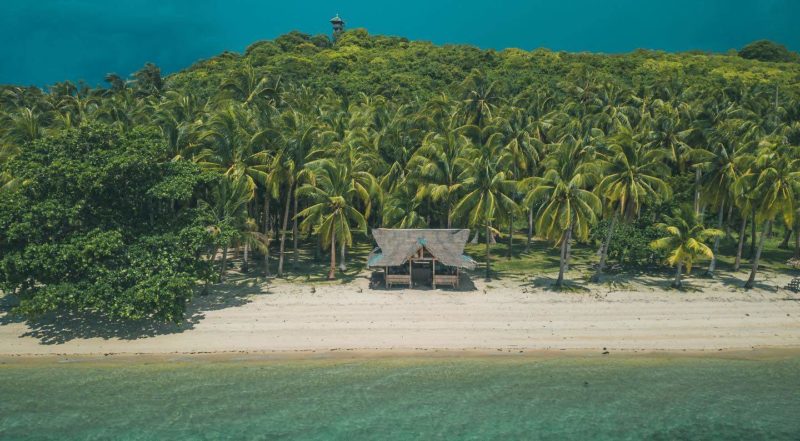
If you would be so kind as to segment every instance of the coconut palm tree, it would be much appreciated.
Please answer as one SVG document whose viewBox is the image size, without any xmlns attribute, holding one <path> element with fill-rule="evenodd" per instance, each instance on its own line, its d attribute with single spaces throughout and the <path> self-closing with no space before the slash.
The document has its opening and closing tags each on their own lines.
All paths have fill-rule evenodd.
<svg viewBox="0 0 800 441">
<path fill-rule="evenodd" d="M 720 236 L 724 234 L 721 230 L 705 228 L 700 221 L 699 215 L 690 206 L 683 206 L 672 216 L 665 216 L 665 222 L 656 225 L 668 235 L 656 240 L 650 244 L 653 249 L 668 252 L 666 263 L 677 268 L 672 287 L 677 288 L 682 288 L 682 272 L 684 265 L 689 275 L 694 263 L 700 257 L 710 258 L 714 255 L 710 247 L 705 243 L 708 239 Z"/>
<path fill-rule="evenodd" d="M 267 134 L 263 131 L 259 131 L 253 113 L 247 109 L 235 103 L 229 103 L 226 107 L 214 113 L 206 124 L 204 132 L 199 135 L 200 140 L 206 143 L 207 147 L 200 155 L 199 164 L 209 170 L 215 171 L 232 178 L 244 177 L 250 192 L 251 201 L 255 196 L 255 191 L 259 183 L 263 182 L 266 177 L 264 167 L 263 144 Z"/>
<path fill-rule="evenodd" d="M 412 182 L 418 184 L 416 195 L 417 200 L 429 199 L 435 203 L 443 203 L 445 208 L 445 223 L 448 229 L 452 227 L 452 209 L 462 185 L 458 178 L 460 171 L 457 166 L 457 161 L 469 143 L 456 127 L 452 127 L 442 134 L 430 132 L 408 163 L 408 169 L 411 170 Z"/>
<path fill-rule="evenodd" d="M 465 118 L 466 123 L 481 127 L 488 120 L 492 119 L 492 112 L 499 103 L 500 98 L 496 90 L 496 83 L 490 80 L 485 73 L 473 68 L 473 70 L 462 83 L 463 97 L 462 112 Z"/>
<path fill-rule="evenodd" d="M 395 191 L 388 195 L 383 206 L 382 218 L 384 226 L 390 228 L 400 228 L 404 229 L 415 228 L 426 228 L 428 225 L 424 217 L 419 214 L 420 206 L 421 202 L 414 191 L 412 185 L 408 182 L 404 181 L 398 185 Z"/>
<path fill-rule="evenodd" d="M 713 157 L 704 167 L 705 171 L 702 184 L 704 199 L 713 207 L 717 207 L 717 229 L 722 229 L 726 204 L 732 209 L 733 200 L 732 195 L 735 184 L 742 175 L 744 166 L 750 161 L 746 155 L 746 147 L 738 145 L 735 141 L 717 142 L 711 150 Z M 709 264 L 707 275 L 713 275 L 716 268 L 717 255 L 721 237 L 716 237 L 713 246 L 713 255 Z M 746 216 L 742 218 L 746 221 Z"/>
<path fill-rule="evenodd" d="M 248 215 L 248 205 L 251 199 L 251 195 L 248 180 L 243 176 L 222 177 L 218 184 L 213 190 L 208 200 L 199 200 L 198 207 L 205 212 L 214 223 L 208 227 L 217 233 L 219 243 L 223 244 L 222 257 L 218 279 L 223 282 L 227 266 L 228 249 L 231 245 L 237 243 L 246 243 L 245 250 L 249 247 L 263 251 L 267 245 L 267 239 L 262 233 L 258 232 L 256 222 Z M 216 248 L 212 255 L 212 262 L 217 253 Z"/>
<path fill-rule="evenodd" d="M 519 209 L 512 196 L 516 190 L 516 184 L 502 162 L 503 134 L 494 125 L 481 129 L 476 126 L 467 126 L 463 128 L 466 137 L 472 141 L 463 154 L 456 162 L 461 171 L 458 178 L 464 190 L 464 195 L 457 203 L 452 212 L 452 217 L 465 221 L 468 226 L 485 228 L 486 238 L 486 279 L 491 280 L 490 245 L 492 235 L 499 232 L 493 227 L 508 219 Z"/>
<path fill-rule="evenodd" d="M 761 142 L 755 161 L 756 171 L 752 171 L 744 177 L 745 181 L 754 181 L 753 192 L 758 197 L 755 207 L 756 218 L 763 222 L 763 226 L 755 255 L 752 260 L 752 268 L 748 279 L 744 286 L 747 290 L 754 286 L 760 259 L 767 233 L 775 217 L 781 215 L 786 225 L 793 225 L 797 208 L 797 195 L 800 188 L 800 148 L 783 144 L 784 140 L 771 138 Z"/>
<path fill-rule="evenodd" d="M 319 237 L 320 243 L 323 248 L 330 246 L 331 258 L 328 279 L 335 279 L 336 263 L 336 240 L 348 245 L 352 245 L 352 234 L 354 225 L 356 231 L 366 232 L 366 217 L 354 207 L 353 203 L 357 200 L 369 199 L 369 194 L 358 187 L 355 180 L 350 176 L 350 171 L 343 165 L 331 160 L 320 160 L 308 168 L 305 178 L 307 182 L 298 189 L 298 196 L 306 198 L 309 202 L 309 206 L 297 214 L 304 219 L 300 225 L 301 230 L 305 232 L 311 231 Z"/>
<path fill-rule="evenodd" d="M 296 269 L 299 251 L 298 246 L 298 198 L 295 191 L 300 175 L 303 171 L 307 160 L 310 154 L 317 145 L 319 137 L 319 128 L 318 121 L 311 117 L 292 109 L 282 112 L 280 130 L 282 140 L 281 145 L 281 154 L 285 161 L 284 165 L 290 172 L 289 180 L 291 189 L 287 197 L 287 203 L 285 210 L 284 223 L 281 234 L 278 274 L 282 276 L 284 263 L 284 242 L 288 226 L 286 222 L 289 218 L 288 214 L 290 197 L 293 201 L 293 216 L 292 235 L 293 243 L 292 268 Z"/>
<path fill-rule="evenodd" d="M 226 78 L 222 84 L 220 90 L 224 97 L 234 99 L 246 105 L 254 104 L 261 99 L 276 101 L 279 97 L 280 85 L 280 79 L 271 79 L 265 75 L 261 75 L 251 64 L 247 64 L 241 69 L 233 70 L 230 77 Z"/>
<path fill-rule="evenodd" d="M 30 107 L 24 107 L 19 109 L 11 114 L 8 121 L 5 125 L 4 141 L 10 144 L 20 146 L 26 143 L 40 138 L 45 135 L 49 115 Z"/>
<path fill-rule="evenodd" d="M 671 187 L 662 179 L 669 175 L 669 169 L 664 162 L 665 150 L 647 148 L 641 141 L 646 134 L 634 135 L 630 129 L 620 127 L 617 134 L 610 139 L 609 152 L 603 162 L 604 168 L 602 178 L 596 188 L 596 193 L 601 199 L 606 201 L 611 210 L 611 222 L 601 249 L 600 258 L 596 273 L 593 277 L 593 281 L 599 281 L 605 267 L 609 247 L 618 219 L 628 221 L 639 214 L 642 206 L 648 202 L 652 204 L 669 199 L 671 195 Z"/>
<path fill-rule="evenodd" d="M 526 194 L 523 203 L 527 206 L 538 205 L 536 228 L 539 235 L 555 242 L 560 248 L 560 260 L 559 273 L 555 286 L 560 288 L 563 284 L 564 274 L 569 262 L 569 244 L 573 237 L 583 240 L 588 238 L 590 226 L 594 224 L 601 209 L 601 201 L 595 194 L 587 189 L 596 182 L 599 171 L 595 162 L 588 159 L 592 158 L 591 149 L 586 147 L 582 142 L 574 139 L 568 139 L 556 146 L 544 161 L 545 172 L 542 177 L 528 178 L 521 183 L 520 187 Z"/>
</svg>

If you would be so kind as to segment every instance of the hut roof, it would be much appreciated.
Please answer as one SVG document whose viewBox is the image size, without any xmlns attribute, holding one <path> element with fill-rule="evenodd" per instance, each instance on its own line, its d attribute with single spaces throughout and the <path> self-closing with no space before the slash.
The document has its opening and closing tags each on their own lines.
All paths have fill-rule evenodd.
<svg viewBox="0 0 800 441">
<path fill-rule="evenodd" d="M 402 265 L 422 247 L 426 248 L 436 259 L 445 265 L 471 269 L 475 267 L 475 261 L 463 254 L 465 245 L 469 237 L 469 229 L 386 229 L 381 228 L 371 230 L 380 250 L 371 252 L 367 266 L 373 267 L 396 266 Z"/>
</svg>

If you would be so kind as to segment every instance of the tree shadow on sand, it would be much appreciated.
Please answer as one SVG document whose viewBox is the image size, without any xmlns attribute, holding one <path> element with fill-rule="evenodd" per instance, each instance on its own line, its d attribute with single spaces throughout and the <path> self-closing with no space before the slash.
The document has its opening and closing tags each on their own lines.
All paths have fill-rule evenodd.
<svg viewBox="0 0 800 441">
<path fill-rule="evenodd" d="M 521 285 L 524 287 L 530 287 L 547 291 L 559 293 L 587 293 L 592 291 L 588 284 L 584 281 L 581 280 L 565 279 L 560 287 L 556 287 L 556 277 L 539 276 L 537 277 L 530 277 Z"/>
<path fill-rule="evenodd" d="M 241 306 L 251 302 L 249 296 L 260 293 L 262 289 L 257 285 L 245 286 L 229 283 L 212 286 L 205 295 L 199 290 L 188 306 L 183 320 L 176 323 L 148 320 L 125 320 L 112 318 L 102 314 L 70 311 L 61 311 L 49 313 L 39 317 L 28 319 L 11 313 L 12 308 L 17 304 L 17 299 L 12 296 L 0 297 L 0 326 L 23 322 L 29 329 L 19 337 L 32 337 L 47 345 L 60 344 L 76 339 L 87 339 L 92 338 L 133 340 L 161 335 L 181 333 L 192 329 L 205 318 L 206 312 Z"/>
</svg>

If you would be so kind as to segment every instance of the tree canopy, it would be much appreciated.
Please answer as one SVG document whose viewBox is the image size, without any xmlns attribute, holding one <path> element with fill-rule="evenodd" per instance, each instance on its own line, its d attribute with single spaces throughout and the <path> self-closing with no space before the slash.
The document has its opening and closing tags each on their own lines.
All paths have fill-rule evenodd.
<svg viewBox="0 0 800 441">
<path fill-rule="evenodd" d="M 742 48 L 739 53 L 739 56 L 746 59 L 768 62 L 800 62 L 800 57 L 797 53 L 790 51 L 783 45 L 767 40 L 760 40 L 751 43 Z"/>
<path fill-rule="evenodd" d="M 21 299 L 20 311 L 31 316 L 59 309 L 91 310 L 118 318 L 154 318 L 172 320 L 182 317 L 186 302 L 191 298 L 196 281 L 204 276 L 208 266 L 198 257 L 211 241 L 200 214 L 193 209 L 172 210 L 171 204 L 187 205 L 206 177 L 190 162 L 162 162 L 167 152 L 159 134 L 153 130 L 136 130 L 126 135 L 102 126 L 83 126 L 29 144 L 8 164 L 21 184 L 13 190 L 0 192 L 0 279 L 3 291 L 16 293 Z"/>
<path fill-rule="evenodd" d="M 0 290 L 20 296 L 19 311 L 30 315 L 63 308 L 90 310 L 125 318 L 178 319 L 198 282 L 222 280 L 231 267 L 230 250 L 247 274 L 251 258 L 262 259 L 263 275 L 295 273 L 301 246 L 313 247 L 317 261 L 330 252 L 329 278 L 346 268 L 347 251 L 355 242 L 368 243 L 370 227 L 471 228 L 475 242 L 484 240 L 486 278 L 492 277 L 491 248 L 499 235 L 507 234 L 510 257 L 514 232 L 527 223 L 528 243 L 536 236 L 560 249 L 559 286 L 568 272 L 572 244 L 602 240 L 597 275 L 599 280 L 607 256 L 630 263 L 655 261 L 676 249 L 646 247 L 661 233 L 652 225 L 677 223 L 669 214 L 679 207 L 692 206 L 682 219 L 689 225 L 733 225 L 738 229 L 737 270 L 749 224 L 754 278 L 766 234 L 774 225 L 799 235 L 797 147 L 800 143 L 800 63 L 793 63 L 772 45 L 758 43 L 737 54 L 672 53 L 643 50 L 617 55 L 510 49 L 499 51 L 373 35 L 361 29 L 341 33 L 337 40 L 295 32 L 251 45 L 243 54 L 227 52 L 165 77 L 156 65 L 148 64 L 128 79 L 109 73 L 106 88 L 63 82 L 46 88 L 2 86 L 0 97 Z M 694 238 L 692 260 L 717 254 L 719 235 L 702 234 Z M 700 244 L 714 239 L 710 255 Z"/>
</svg>

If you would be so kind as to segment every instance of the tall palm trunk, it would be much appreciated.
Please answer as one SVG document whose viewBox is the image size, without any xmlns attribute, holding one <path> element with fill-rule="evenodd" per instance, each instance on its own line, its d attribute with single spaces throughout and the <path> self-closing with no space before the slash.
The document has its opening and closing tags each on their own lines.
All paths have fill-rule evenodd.
<svg viewBox="0 0 800 441">
<path fill-rule="evenodd" d="M 717 236 L 714 241 L 713 250 L 713 255 L 709 264 L 707 275 L 713 276 L 716 268 L 717 256 L 716 258 L 719 248 L 720 241 L 721 237 Z M 721 202 L 718 214 L 718 229 L 722 229 L 723 224 L 724 208 L 724 202 L 725 201 Z"/>
<path fill-rule="evenodd" d="M 532 239 L 533 233 L 533 214 L 532 209 L 528 209 L 528 220 L 527 241 L 525 250 L 528 251 L 530 247 Z"/>
<path fill-rule="evenodd" d="M 751 235 L 750 252 L 749 257 L 750 255 L 751 260 L 755 253 L 755 249 L 757 241 L 756 240 L 756 235 L 757 231 L 756 230 L 757 226 L 755 216 L 755 211 L 751 216 Z"/>
<path fill-rule="evenodd" d="M 759 262 L 769 227 L 770 227 L 771 221 L 767 221 L 764 226 L 761 235 L 758 246 L 753 259 L 751 272 L 747 282 L 746 282 L 744 286 L 747 290 L 753 288 L 755 281 L 756 274 L 759 266 Z"/>
<path fill-rule="evenodd" d="M 672 285 L 673 288 L 678 288 L 678 289 L 682 287 L 682 282 L 681 278 L 682 274 L 682 262 L 679 261 L 677 265 L 676 273 L 675 278 Z"/>
<path fill-rule="evenodd" d="M 447 206 L 447 217 L 446 221 L 447 229 L 451 229 L 452 227 L 452 223 L 451 214 L 452 209 L 449 201 L 448 199 Z"/>
<path fill-rule="evenodd" d="M 571 238 L 571 227 L 565 231 L 562 242 L 561 246 L 560 255 L 560 261 L 559 272 L 555 287 L 561 287 L 563 283 L 564 278 L 564 274 L 567 268 L 569 255 L 568 250 L 569 245 L 568 245 Z"/>
<path fill-rule="evenodd" d="M 569 271 L 569 268 L 571 256 L 571 240 L 567 242 L 566 251 L 565 267 L 565 271 Z M 570 240 L 571 239 L 572 229 L 573 228 L 571 225 L 569 233 Z"/>
<path fill-rule="evenodd" d="M 694 205 L 694 209 L 696 214 L 700 214 L 700 183 L 702 175 L 700 168 L 696 168 L 695 175 L 695 186 Z"/>
<path fill-rule="evenodd" d="M 512 216 L 509 221 L 509 235 L 508 252 L 507 259 L 510 260 L 512 259 L 513 247 L 513 216 Z"/>
<path fill-rule="evenodd" d="M 222 260 L 221 261 L 219 276 L 218 278 L 219 282 L 223 282 L 227 264 L 227 259 L 228 245 L 227 242 L 223 248 Z"/>
<path fill-rule="evenodd" d="M 336 263 L 336 259 L 335 232 L 334 230 L 331 237 L 331 247 L 330 251 L 331 255 L 330 266 L 328 276 L 328 280 L 335 280 Z"/>
<path fill-rule="evenodd" d="M 796 259 L 800 259 L 800 219 L 799 217 L 796 221 L 794 226 L 795 242 L 794 258 Z"/>
<path fill-rule="evenodd" d="M 734 204 L 732 201 L 729 205 L 728 212 L 726 217 L 725 226 L 725 235 L 727 239 L 731 239 L 731 222 L 733 211 Z"/>
<path fill-rule="evenodd" d="M 486 230 L 486 234 L 485 249 L 486 253 L 485 274 L 485 280 L 488 281 L 490 280 L 490 235 L 491 237 L 490 231 L 490 227 L 487 223 Z"/>
<path fill-rule="evenodd" d="M 340 253 L 341 251 L 340 257 L 339 268 L 342 272 L 346 270 L 346 242 L 343 240 L 340 247 Z"/>
<path fill-rule="evenodd" d="M 789 242 L 793 232 L 791 228 L 787 225 L 783 240 L 781 242 L 778 247 L 784 249 L 789 249 Z"/>
<path fill-rule="evenodd" d="M 745 240 L 746 234 L 746 228 L 748 220 L 746 216 L 742 216 L 741 226 L 739 232 L 739 238 L 737 252 L 734 265 L 734 271 L 738 271 L 740 268 L 743 248 Z"/>
<path fill-rule="evenodd" d="M 297 217 L 298 209 L 298 199 L 295 194 L 293 204 L 293 225 L 292 229 L 293 241 L 292 269 L 293 271 L 297 269 L 298 255 L 299 254 L 298 247 L 298 221 Z"/>
<path fill-rule="evenodd" d="M 291 198 L 293 190 L 293 184 L 290 184 L 286 199 L 284 214 L 282 225 L 280 242 L 279 255 L 278 275 L 279 277 L 283 275 L 285 252 L 285 241 L 286 233 L 288 226 L 288 221 L 291 204 Z"/>
<path fill-rule="evenodd" d="M 270 267 L 269 263 L 270 257 L 270 253 L 269 246 L 270 248 L 271 239 L 270 204 L 270 198 L 268 190 L 265 196 L 264 212 L 265 216 L 264 222 L 264 235 L 265 233 L 267 244 L 266 242 L 264 261 L 265 277 L 270 277 Z"/>
<path fill-rule="evenodd" d="M 617 220 L 617 216 L 616 212 L 612 217 L 610 225 L 605 239 L 601 247 L 600 261 L 599 262 L 597 271 L 593 279 L 594 282 L 599 282 L 604 270 L 606 263 L 609 248 L 610 244 L 615 228 Z"/>
<path fill-rule="evenodd" d="M 473 237 L 470 242 L 472 244 L 478 244 L 479 242 L 479 231 L 477 228 Z"/>
<path fill-rule="evenodd" d="M 244 244 L 243 253 L 243 260 L 241 268 L 241 272 L 243 273 L 247 273 L 249 269 L 248 266 L 248 255 L 249 245 L 246 241 Z"/>
</svg>

